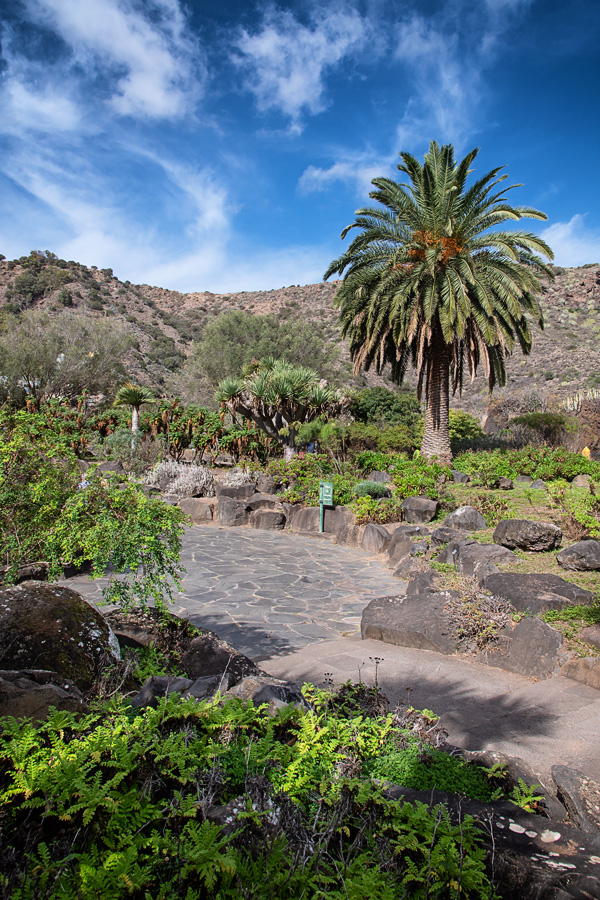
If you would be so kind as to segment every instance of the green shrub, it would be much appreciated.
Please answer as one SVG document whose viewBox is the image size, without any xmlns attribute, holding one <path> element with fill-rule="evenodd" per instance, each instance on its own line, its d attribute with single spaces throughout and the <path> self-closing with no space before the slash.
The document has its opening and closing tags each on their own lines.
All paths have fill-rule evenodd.
<svg viewBox="0 0 600 900">
<path fill-rule="evenodd" d="M 401 501 L 393 498 L 389 499 L 376 500 L 368 496 L 357 498 L 352 505 L 352 510 L 355 516 L 357 525 L 367 524 L 371 522 L 379 524 L 384 524 L 402 521 L 404 513 L 403 509 L 401 505 Z"/>
<path fill-rule="evenodd" d="M 370 497 L 374 499 L 379 499 L 385 497 L 389 494 L 389 487 L 385 484 L 369 480 L 365 481 L 361 481 L 356 484 L 353 491 L 355 497 Z"/>
<path fill-rule="evenodd" d="M 117 700 L 84 717 L 56 711 L 42 725 L 5 719 L 0 730 L 0 815 L 4 848 L 13 848 L 9 866 L 0 872 L 2 895 L 16 899 L 81 900 L 140 898 L 214 900 L 288 900 L 307 898 L 395 900 L 431 897 L 488 900 L 492 895 L 479 834 L 471 816 L 453 825 L 445 808 L 389 801 L 364 769 L 375 769 L 381 778 L 413 771 L 416 742 L 393 726 L 391 717 L 375 719 L 284 709 L 273 716 L 235 699 L 215 703 L 182 701 L 172 695 L 156 708 L 137 711 Z M 457 760 L 438 761 L 435 753 L 430 773 L 419 770 L 415 785 L 448 783 L 468 791 L 473 785 Z M 225 827 L 207 818 L 207 813 L 227 803 Z M 409 762 L 403 766 L 397 741 L 407 740 Z"/>
<path fill-rule="evenodd" d="M 562 448 L 536 447 L 530 445 L 517 450 L 494 450 L 483 452 L 467 452 L 457 457 L 454 462 L 455 468 L 472 476 L 481 483 L 491 487 L 499 476 L 514 478 L 520 475 L 528 475 L 535 479 L 551 480 L 562 479 L 569 481 L 577 475 L 586 473 L 600 480 L 600 463 L 587 459 L 580 454 L 572 453 Z"/>
</svg>

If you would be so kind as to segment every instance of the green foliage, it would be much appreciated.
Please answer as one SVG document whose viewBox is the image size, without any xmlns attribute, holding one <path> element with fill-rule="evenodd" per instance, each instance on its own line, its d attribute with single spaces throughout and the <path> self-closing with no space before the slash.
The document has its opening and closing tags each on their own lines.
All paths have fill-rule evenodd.
<svg viewBox="0 0 600 900">
<path fill-rule="evenodd" d="M 389 492 L 388 485 L 373 481 L 360 481 L 355 485 L 353 490 L 354 496 L 358 498 L 363 497 L 370 497 L 374 499 L 380 499 L 387 496 Z"/>
<path fill-rule="evenodd" d="M 445 783 L 465 790 L 486 788 L 485 773 L 476 784 L 471 769 L 448 755 L 446 764 L 422 748 L 387 717 L 373 718 L 314 711 L 281 710 L 274 716 L 236 700 L 217 703 L 182 701 L 172 695 L 156 708 L 134 711 L 118 700 L 80 719 L 66 712 L 53 713 L 42 725 L 5 719 L 0 730 L 0 816 L 3 845 L 14 848 L 10 867 L 0 874 L 1 895 L 12 900 L 86 900 L 154 897 L 158 900 L 200 900 L 254 897 L 258 900 L 317 900 L 326 896 L 340 900 L 423 898 L 488 900 L 492 894 L 477 830 L 470 816 L 453 825 L 445 808 L 391 801 L 365 770 L 376 770 L 380 779 L 412 773 L 416 785 Z M 409 763 L 403 769 L 399 741 L 407 744 Z M 222 825 L 213 819 L 220 808 Z"/>
<path fill-rule="evenodd" d="M 487 778 L 478 767 L 469 765 L 462 760 L 450 756 L 446 753 L 430 748 L 425 749 L 415 742 L 404 749 L 389 752 L 385 757 L 377 757 L 366 769 L 372 777 L 418 790 L 434 789 L 460 794 L 486 802 L 492 798 L 493 791 Z"/>
<path fill-rule="evenodd" d="M 352 510 L 355 516 L 357 525 L 367 524 L 371 522 L 379 524 L 384 524 L 402 521 L 404 513 L 400 500 L 394 498 L 377 500 L 367 496 L 356 499 L 352 505 Z"/>
<path fill-rule="evenodd" d="M 395 487 L 395 494 L 398 499 L 403 499 L 410 496 L 424 495 L 431 499 L 438 499 L 442 492 L 442 478 L 450 479 L 450 470 L 448 466 L 443 466 L 436 462 L 431 462 L 424 458 L 417 458 L 410 460 L 397 460 L 392 476 Z"/>
<path fill-rule="evenodd" d="M 483 432 L 478 419 L 474 416 L 464 411 L 451 409 L 449 412 L 449 434 L 452 448 L 454 452 L 466 444 L 483 436 Z"/>
<path fill-rule="evenodd" d="M 184 514 L 157 498 L 146 498 L 139 487 L 132 483 L 119 484 L 117 476 L 106 478 L 89 469 L 86 474 L 86 487 L 78 490 L 79 472 L 69 436 L 61 433 L 61 421 L 38 413 L 0 413 L 0 535 L 5 564 L 9 566 L 8 580 L 15 576 L 18 565 L 38 559 L 48 560 L 52 579 L 61 577 L 64 565 L 91 564 L 93 577 L 103 577 L 108 566 L 114 567 L 114 575 L 104 593 L 107 600 L 126 606 L 138 603 L 144 606 L 151 600 L 159 604 L 171 597 L 171 580 L 177 585 L 181 571 L 179 556 Z"/>
<path fill-rule="evenodd" d="M 227 376 L 240 376 L 251 361 L 270 356 L 279 357 L 294 365 L 314 368 L 321 377 L 333 379 L 333 364 L 337 356 L 335 345 L 325 342 L 321 328 L 311 321 L 297 321 L 282 319 L 274 315 L 257 315 L 241 310 L 225 311 L 208 323 L 201 340 L 194 344 L 184 368 L 187 375 L 195 379 L 204 379 L 214 388 Z"/>
<path fill-rule="evenodd" d="M 544 795 L 535 793 L 536 789 L 540 789 L 541 786 L 537 784 L 533 785 L 527 785 L 520 777 L 517 784 L 513 789 L 510 796 L 511 801 L 527 812 L 534 813 L 538 811 L 538 806 L 540 802 L 544 801 Z"/>
<path fill-rule="evenodd" d="M 586 488 L 576 488 L 563 481 L 558 481 L 548 486 L 548 490 L 552 504 L 558 507 L 573 524 L 584 530 L 588 536 L 596 539 L 600 539 L 600 501 L 595 491 L 595 486 L 591 484 L 593 491 Z"/>
<path fill-rule="evenodd" d="M 586 473 L 600 480 L 600 463 L 590 460 L 579 454 L 569 452 L 563 448 L 536 447 L 529 445 L 523 448 L 515 450 L 503 450 L 499 449 L 483 452 L 466 452 L 455 459 L 455 467 L 487 486 L 493 486 L 499 475 L 514 478 L 520 475 L 528 475 L 535 479 L 551 480 L 560 479 L 570 480 L 577 475 Z"/>
<path fill-rule="evenodd" d="M 536 433 L 540 439 L 552 445 L 558 444 L 565 436 L 567 432 L 575 430 L 577 426 L 575 420 L 561 413 L 545 412 L 536 411 L 521 415 L 511 420 L 511 424 L 520 425 Z"/>
<path fill-rule="evenodd" d="M 181 510 L 155 497 L 147 498 L 139 486 L 133 483 L 119 484 L 119 477 L 112 475 L 108 478 L 89 470 L 86 474 L 87 486 L 69 495 L 46 541 L 46 555 L 51 564 L 51 576 L 59 578 L 64 565 L 91 564 L 91 578 L 103 577 L 110 567 L 113 574 L 103 594 L 106 601 L 127 608 L 136 605 L 145 608 L 150 601 L 160 607 L 172 599 L 172 581 L 179 589 L 182 570 L 179 558 L 185 516 Z"/>
<path fill-rule="evenodd" d="M 365 388 L 357 394 L 350 407 L 350 412 L 357 422 L 379 426 L 399 425 L 412 426 L 421 419 L 421 406 L 415 395 L 406 391 L 398 392 L 381 387 Z"/>
<path fill-rule="evenodd" d="M 46 557 L 46 544 L 48 535 L 61 513 L 64 503 L 76 487 L 79 477 L 76 459 L 66 436 L 51 432 L 42 416 L 22 412 L 13 414 L 0 411 L 0 545 L 2 549 L 2 565 L 10 565 L 9 580 L 19 564 Z"/>
<path fill-rule="evenodd" d="M 509 507 L 508 501 L 503 497 L 494 494 L 482 492 L 478 492 L 471 495 L 470 500 L 470 504 L 482 514 L 485 519 L 488 526 L 492 527 L 498 524 L 500 520 L 506 517 Z"/>
<path fill-rule="evenodd" d="M 541 618 L 550 624 L 557 622 L 577 623 L 583 626 L 600 624 L 600 606 L 596 604 L 591 606 L 574 605 L 566 607 L 562 609 L 549 610 L 542 614 Z"/>
</svg>

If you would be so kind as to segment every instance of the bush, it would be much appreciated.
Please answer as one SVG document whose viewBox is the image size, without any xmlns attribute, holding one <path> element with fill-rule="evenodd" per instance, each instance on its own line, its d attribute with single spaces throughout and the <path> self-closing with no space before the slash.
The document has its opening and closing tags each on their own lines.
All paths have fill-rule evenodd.
<svg viewBox="0 0 600 900">
<path fill-rule="evenodd" d="M 579 474 L 588 474 L 600 480 L 600 463 L 587 459 L 581 455 L 567 451 L 563 448 L 534 447 L 530 445 L 517 450 L 496 450 L 485 452 L 467 452 L 456 458 L 454 464 L 458 470 L 475 477 L 474 479 L 487 486 L 492 486 L 500 475 L 515 479 L 518 475 L 528 475 L 535 479 L 551 480 L 562 479 L 569 481 Z"/>
<path fill-rule="evenodd" d="M 1 873 L 4 896 L 50 900 L 150 898 L 289 900 L 299 897 L 312 898 L 394 900 L 409 896 L 487 900 L 492 896 L 478 830 L 469 815 L 453 825 L 445 808 L 390 801 L 367 772 L 371 768 L 383 779 L 409 772 L 416 787 L 454 785 L 468 791 L 474 783 L 460 761 L 431 754 L 433 764 L 428 772 L 429 750 L 424 746 L 418 764 L 419 743 L 387 717 L 365 718 L 283 709 L 274 716 L 234 699 L 203 704 L 170 696 L 155 709 L 134 710 L 118 701 L 81 718 L 59 711 L 42 724 L 4 720 L 0 732 L 0 806 L 4 846 L 11 849 L 10 865 Z M 227 804 L 221 824 L 206 816 Z M 404 764 L 401 743 L 408 745 Z"/>
<path fill-rule="evenodd" d="M 165 492 L 175 494 L 182 497 L 205 497 L 214 496 L 214 478 L 209 469 L 200 465 L 189 465 L 171 460 L 167 460 L 158 463 L 146 478 L 146 483 L 155 486 L 160 485 Z"/>
<path fill-rule="evenodd" d="M 385 484 L 369 480 L 359 482 L 355 485 L 353 493 L 355 497 L 370 497 L 374 499 L 378 499 L 389 496 L 390 488 Z"/>
<path fill-rule="evenodd" d="M 460 448 L 472 441 L 479 439 L 484 435 L 478 419 L 466 412 L 461 410 L 450 410 L 449 417 L 449 432 L 452 449 L 454 453 Z"/>
</svg>

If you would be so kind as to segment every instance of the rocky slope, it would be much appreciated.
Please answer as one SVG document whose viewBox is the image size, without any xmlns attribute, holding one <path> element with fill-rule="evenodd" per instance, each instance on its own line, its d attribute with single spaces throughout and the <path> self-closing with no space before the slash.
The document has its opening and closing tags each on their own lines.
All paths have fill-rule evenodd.
<svg viewBox="0 0 600 900">
<path fill-rule="evenodd" d="M 75 262 L 33 255 L 12 261 L 0 260 L 0 310 L 16 312 L 29 307 L 58 311 L 66 307 L 99 317 L 114 317 L 115 325 L 131 333 L 133 344 L 127 362 L 131 376 L 150 384 L 161 385 L 170 374 L 178 370 L 189 352 L 192 341 L 200 338 L 209 319 L 227 310 L 242 309 L 258 314 L 272 313 L 285 317 L 309 318 L 319 323 L 326 338 L 342 348 L 340 363 L 348 371 L 349 357 L 347 345 L 340 338 L 334 299 L 339 282 L 284 287 L 276 290 L 219 294 L 204 292 L 182 293 L 144 284 L 136 285 L 121 281 L 108 269 L 89 268 Z M 497 399 L 524 397 L 533 393 L 543 394 L 549 406 L 586 389 L 600 387 L 600 265 L 593 264 L 573 269 L 556 269 L 555 281 L 547 284 L 542 300 L 546 321 L 545 331 L 535 333 L 533 350 L 529 358 L 517 353 L 508 361 L 508 384 L 494 395 Z M 489 399 L 485 377 L 480 374 L 472 385 L 466 385 L 463 396 L 455 398 L 454 406 L 484 417 Z M 382 382 L 370 374 L 364 380 L 365 385 Z"/>
</svg>

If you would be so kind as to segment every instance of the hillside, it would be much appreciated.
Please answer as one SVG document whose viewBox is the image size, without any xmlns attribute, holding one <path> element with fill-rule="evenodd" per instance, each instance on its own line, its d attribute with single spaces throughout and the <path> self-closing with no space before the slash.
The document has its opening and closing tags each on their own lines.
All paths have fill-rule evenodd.
<svg viewBox="0 0 600 900">
<path fill-rule="evenodd" d="M 351 370 L 347 344 L 341 341 L 334 304 L 337 282 L 285 287 L 276 290 L 219 294 L 204 292 L 182 293 L 144 284 L 138 285 L 120 281 L 110 269 L 89 268 L 73 261 L 60 260 L 50 254 L 31 254 L 18 260 L 0 260 L 0 310 L 18 315 L 25 308 L 39 308 L 51 312 L 69 308 L 97 317 L 113 317 L 116 326 L 132 335 L 132 346 L 126 362 L 131 376 L 150 385 L 162 386 L 169 376 L 180 368 L 194 341 L 200 339 L 208 320 L 227 310 L 242 309 L 257 314 L 271 313 L 283 317 L 309 319 L 319 324 L 325 338 L 339 346 L 343 378 L 349 382 Z M 545 331 L 535 332 L 533 350 L 529 358 L 517 353 L 508 361 L 508 385 L 494 394 L 497 399 L 519 397 L 536 392 L 555 400 L 600 384 L 600 265 L 594 264 L 573 269 L 556 269 L 555 282 L 547 284 L 542 302 L 546 320 Z M 484 417 L 489 397 L 485 378 L 480 375 L 452 405 Z M 380 379 L 370 375 L 356 382 L 365 384 L 381 383 Z"/>
</svg>

